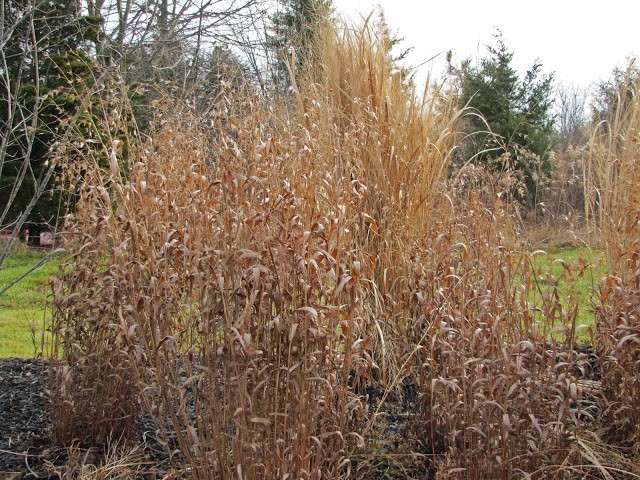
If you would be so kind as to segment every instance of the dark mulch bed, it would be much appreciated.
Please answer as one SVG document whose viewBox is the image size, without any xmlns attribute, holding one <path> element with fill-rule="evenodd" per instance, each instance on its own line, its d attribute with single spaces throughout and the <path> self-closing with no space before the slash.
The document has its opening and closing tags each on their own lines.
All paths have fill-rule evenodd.
<svg viewBox="0 0 640 480">
<path fill-rule="evenodd" d="M 48 429 L 51 423 L 46 398 L 48 379 L 48 361 L 25 359 L 5 359 L 0 362 L 0 479 L 37 478 L 48 478 L 48 475 L 42 473 L 43 460 L 56 461 L 49 447 Z"/>
<path fill-rule="evenodd" d="M 74 473 L 68 471 L 70 460 L 66 451 L 53 448 L 50 437 L 52 424 L 49 412 L 48 398 L 49 376 L 49 364 L 48 360 L 12 359 L 0 359 L 0 480 L 34 479 L 60 479 L 60 472 L 66 471 L 75 479 Z M 159 450 L 158 446 L 149 432 L 153 430 L 152 424 L 147 415 L 138 420 L 141 435 L 140 442 L 144 452 L 140 462 L 144 465 L 134 478 L 143 480 L 163 478 L 170 469 L 168 456 Z M 389 443 L 396 443 L 396 448 L 403 436 L 408 418 L 403 414 L 396 415 L 400 402 L 394 398 L 392 407 L 385 408 L 387 420 L 394 424 L 387 434 Z M 375 407 L 383 392 L 374 389 L 368 389 L 367 396 Z M 427 478 L 423 475 L 419 478 Z"/>
<path fill-rule="evenodd" d="M 69 459 L 66 451 L 53 448 L 50 441 L 51 421 L 48 408 L 49 364 L 48 360 L 18 359 L 0 359 L 0 480 L 11 479 L 60 479 L 59 472 L 64 471 L 63 467 L 69 467 Z M 393 393 L 388 398 L 382 413 L 388 426 L 380 445 L 387 451 L 402 451 L 401 445 L 406 439 L 410 417 L 406 412 L 412 409 L 410 405 L 416 394 L 408 387 L 402 389 L 409 393 L 399 398 Z M 140 442 L 144 452 L 142 461 L 145 465 L 135 479 L 150 479 L 163 478 L 170 469 L 167 456 L 158 450 L 158 446 L 148 434 L 153 428 L 147 415 L 139 420 L 141 435 Z M 370 386 L 365 393 L 374 411 L 382 396 L 382 390 Z M 380 465 L 370 465 L 368 478 L 386 478 L 385 469 L 390 466 L 384 462 Z M 424 465 L 420 465 L 412 474 L 407 473 L 407 478 L 431 478 L 430 472 L 424 470 Z"/>
<path fill-rule="evenodd" d="M 49 362 L 45 360 L 21 359 L 1 359 L 0 364 L 0 480 L 35 479 L 57 479 L 63 466 L 68 466 L 70 460 L 66 451 L 53 449 L 50 440 L 51 421 L 48 405 Z M 396 398 L 393 394 L 388 397 L 382 412 L 386 426 L 384 435 L 379 446 L 385 450 L 402 453 L 404 444 L 410 431 L 411 416 L 408 412 L 415 410 L 413 403 L 415 393 L 409 384 L 403 387 L 404 396 Z M 167 456 L 158 450 L 158 446 L 149 434 L 153 429 L 150 419 L 146 416 L 139 419 L 140 443 L 144 451 L 140 459 L 143 466 L 134 478 L 139 479 L 149 479 L 163 478 L 170 469 Z M 414 472 L 405 472 L 406 478 L 430 478 L 433 472 L 426 470 L 424 462 L 418 462 Z M 369 388 L 365 392 L 373 412 L 383 393 L 377 388 Z M 584 373 L 586 378 L 597 380 L 599 375 L 593 352 L 588 352 L 592 365 Z M 370 465 L 371 478 L 389 478 L 384 471 L 388 465 Z"/>
<path fill-rule="evenodd" d="M 49 364 L 48 360 L 18 359 L 0 359 L 0 480 L 37 479 L 58 479 L 61 467 L 69 462 L 67 451 L 53 448 L 50 441 L 51 423 L 48 404 L 48 391 L 49 381 L 48 370 Z M 159 458 L 157 452 L 145 456 L 154 457 L 152 462 L 142 461 L 149 466 L 134 477 L 140 479 L 149 479 L 162 478 L 166 472 L 166 458 Z M 86 456 L 85 460 L 92 457 Z"/>
</svg>

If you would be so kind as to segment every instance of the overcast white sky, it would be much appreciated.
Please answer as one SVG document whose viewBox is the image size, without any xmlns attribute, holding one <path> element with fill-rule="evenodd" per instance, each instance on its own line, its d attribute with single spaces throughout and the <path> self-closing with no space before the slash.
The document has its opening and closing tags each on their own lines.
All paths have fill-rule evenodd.
<svg viewBox="0 0 640 480">
<path fill-rule="evenodd" d="M 349 18 L 356 19 L 369 14 L 378 4 L 383 8 L 389 27 L 404 39 L 404 47 L 415 47 L 406 64 L 415 66 L 444 51 L 452 50 L 456 61 L 469 57 L 485 56 L 485 45 L 492 43 L 496 26 L 502 30 L 506 45 L 514 54 L 513 64 L 522 77 L 537 57 L 542 61 L 544 73 L 555 72 L 557 81 L 587 87 L 593 82 L 608 78 L 614 66 L 626 67 L 628 57 L 640 54 L 640 0 L 609 0 L 603 1 L 585 0 L 342 0 L 332 0 L 337 12 Z M 445 64 L 444 53 L 439 59 L 420 68 L 417 79 L 425 79 L 430 69 L 439 74 Z"/>
</svg>

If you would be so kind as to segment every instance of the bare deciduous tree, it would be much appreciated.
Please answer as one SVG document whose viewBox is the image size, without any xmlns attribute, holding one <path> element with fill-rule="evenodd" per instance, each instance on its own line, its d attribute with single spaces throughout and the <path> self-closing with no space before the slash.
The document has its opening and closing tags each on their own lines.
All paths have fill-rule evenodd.
<svg viewBox="0 0 640 480">
<path fill-rule="evenodd" d="M 0 230 L 7 234 L 7 239 L 0 251 L 0 270 L 11 247 L 47 191 L 55 171 L 55 160 L 47 160 L 47 154 L 54 137 L 60 130 L 60 119 L 72 109 L 74 102 L 70 102 L 67 109 L 60 100 L 68 100 L 66 87 L 60 84 L 60 79 L 73 83 L 71 78 L 63 79 L 62 69 L 79 58 L 78 45 L 84 41 L 82 32 L 89 24 L 83 23 L 78 2 L 13 0 L 2 2 L 0 9 L 0 197 L 3 204 L 0 211 Z"/>
<path fill-rule="evenodd" d="M 557 90 L 557 120 L 558 150 L 563 153 L 570 148 L 583 144 L 586 140 L 586 130 L 588 121 L 586 115 L 586 102 L 588 93 L 585 89 L 573 84 L 559 86 Z"/>
<path fill-rule="evenodd" d="M 131 81 L 137 81 L 141 79 L 159 81 L 168 80 L 179 86 L 195 80 L 203 52 L 210 51 L 215 45 L 246 46 L 247 39 L 252 36 L 246 34 L 247 30 L 255 30 L 257 17 L 263 16 L 265 0 L 85 0 L 88 15 L 103 18 L 104 33 L 97 47 L 97 56 L 106 64 L 123 63 Z"/>
<path fill-rule="evenodd" d="M 66 54 L 78 50 L 87 60 L 107 67 L 107 71 L 121 71 L 126 82 L 168 82 L 182 88 L 183 93 L 191 92 L 202 78 L 202 61 L 210 62 L 216 46 L 223 45 L 250 48 L 250 42 L 259 40 L 260 36 L 249 31 L 260 27 L 269 0 L 4 0 L 0 8 L 0 191 L 4 205 L 0 205 L 0 231 L 9 232 L 8 241 L 0 248 L 0 269 L 13 244 L 48 191 L 56 171 L 55 157 L 49 154 L 51 146 L 72 127 L 66 122 L 78 114 L 81 105 L 85 106 L 91 92 L 73 91 L 73 105 L 66 111 L 62 101 L 51 100 L 74 83 L 72 68 L 61 68 L 72 65 L 77 58 L 63 60 Z M 84 36 L 80 32 L 88 27 L 93 28 L 93 36 Z M 61 83 L 52 83 L 55 71 Z"/>
</svg>

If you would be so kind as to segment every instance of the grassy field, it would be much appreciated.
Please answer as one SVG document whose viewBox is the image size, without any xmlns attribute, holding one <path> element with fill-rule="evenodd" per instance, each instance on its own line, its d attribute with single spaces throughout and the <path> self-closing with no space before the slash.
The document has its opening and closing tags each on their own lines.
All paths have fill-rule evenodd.
<svg viewBox="0 0 640 480">
<path fill-rule="evenodd" d="M 49 295 L 48 279 L 58 271 L 58 263 L 55 259 L 40 267 L 0 296 L 0 358 L 15 357 L 27 358 L 34 357 L 36 350 L 34 340 L 40 345 L 43 321 L 50 315 L 47 305 Z M 0 289 L 4 287 L 33 267 L 48 254 L 49 250 L 31 249 L 20 246 L 7 258 L 0 273 Z"/>
<path fill-rule="evenodd" d="M 565 308 L 574 301 L 578 304 L 577 323 L 580 339 L 586 341 L 590 339 L 589 328 L 594 323 L 593 302 L 593 292 L 600 280 L 606 274 L 604 252 L 584 247 L 578 247 L 556 248 L 552 247 L 533 255 L 533 263 L 539 288 L 536 292 L 535 298 L 529 299 L 537 304 L 540 298 L 539 292 L 545 290 L 551 282 L 557 281 L 557 285 L 561 303 Z"/>
<path fill-rule="evenodd" d="M 35 340 L 40 344 L 43 321 L 50 315 L 47 304 L 49 292 L 48 280 L 50 276 L 56 274 L 58 269 L 58 261 L 52 260 L 41 267 L 0 296 L 0 358 L 16 357 L 27 358 L 33 357 L 36 351 L 34 344 L 34 326 L 37 331 Z M 559 249 L 550 248 L 533 256 L 533 263 L 541 290 L 548 284 L 547 272 L 551 273 L 558 281 L 558 289 L 563 305 L 569 305 L 570 297 L 577 298 L 579 306 L 577 324 L 582 330 L 580 337 L 588 340 L 588 328 L 594 321 L 591 296 L 593 289 L 604 274 L 604 258 L 602 252 L 584 247 L 571 247 Z M 21 248 L 8 258 L 0 274 L 0 289 L 37 264 L 49 251 Z M 530 300 L 537 303 L 537 297 Z"/>
</svg>

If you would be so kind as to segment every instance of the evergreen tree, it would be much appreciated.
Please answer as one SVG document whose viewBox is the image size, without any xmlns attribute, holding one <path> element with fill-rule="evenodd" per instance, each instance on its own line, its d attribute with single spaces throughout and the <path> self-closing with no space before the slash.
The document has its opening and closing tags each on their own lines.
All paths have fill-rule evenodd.
<svg viewBox="0 0 640 480">
<path fill-rule="evenodd" d="M 591 120 L 594 125 L 603 122 L 612 122 L 620 104 L 625 105 L 633 100 L 634 90 L 632 87 L 640 82 L 640 66 L 636 63 L 636 59 L 632 58 L 629 62 L 628 66 L 626 70 L 616 67 L 608 80 L 599 82 L 596 86 L 591 107 Z"/>
<path fill-rule="evenodd" d="M 100 19 L 82 16 L 80 1 L 58 0 L 35 1 L 31 0 L 7 0 L 4 6 L 2 21 L 3 64 L 0 97 L 0 127 L 3 139 L 0 155 L 0 205 L 4 206 L 0 214 L 0 227 L 14 224 L 26 210 L 32 209 L 27 221 L 32 223 L 31 230 L 37 230 L 37 226 L 55 219 L 57 200 L 50 194 L 41 194 L 46 187 L 49 151 L 62 122 L 74 114 L 81 102 L 81 94 L 92 77 L 92 60 L 88 54 L 91 42 L 97 38 Z M 38 197 L 35 204 L 31 206 L 33 197 Z"/>
<path fill-rule="evenodd" d="M 541 63 L 536 62 L 521 81 L 512 65 L 513 55 L 507 48 L 500 32 L 497 32 L 495 46 L 488 46 L 489 57 L 481 60 L 479 67 L 472 67 L 470 59 L 464 62 L 460 71 L 462 90 L 461 101 L 478 112 L 484 118 L 472 117 L 469 122 L 469 133 L 473 133 L 479 141 L 477 151 L 477 160 L 493 169 L 512 168 L 522 178 L 523 188 L 513 192 L 519 200 L 531 207 L 535 205 L 536 195 L 540 190 L 542 177 L 550 172 L 549 153 L 552 139 L 554 119 L 552 113 L 553 75 L 541 75 Z M 494 135 L 478 132 L 486 132 L 488 126 Z"/>
<path fill-rule="evenodd" d="M 406 48 L 397 53 L 393 51 L 402 44 L 404 38 L 398 36 L 396 32 L 391 31 L 389 27 L 383 9 L 377 11 L 377 19 L 374 25 L 378 31 L 382 41 L 381 43 L 385 46 L 386 51 L 385 53 L 388 61 L 393 67 L 393 74 L 399 74 L 403 82 L 408 86 L 414 86 L 411 69 L 401 64 L 414 47 Z"/>
<path fill-rule="evenodd" d="M 314 43 L 320 27 L 330 16 L 332 11 L 332 0 L 279 0 L 282 9 L 272 16 L 271 32 L 267 40 L 268 47 L 271 51 L 275 59 L 273 67 L 272 80 L 277 90 L 287 90 L 291 85 L 291 78 L 289 67 L 295 70 L 296 79 L 301 77 L 302 73 L 306 73 L 305 67 L 314 65 Z"/>
</svg>

